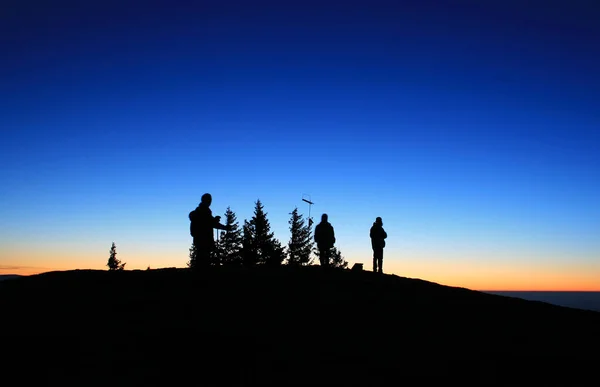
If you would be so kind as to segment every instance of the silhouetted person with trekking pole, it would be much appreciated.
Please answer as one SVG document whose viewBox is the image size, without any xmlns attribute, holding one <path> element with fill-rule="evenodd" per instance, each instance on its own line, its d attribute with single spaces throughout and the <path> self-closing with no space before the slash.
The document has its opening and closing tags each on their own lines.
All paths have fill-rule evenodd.
<svg viewBox="0 0 600 387">
<path fill-rule="evenodd" d="M 373 272 L 383 273 L 382 267 L 383 261 L 383 250 L 385 246 L 385 239 L 387 238 L 387 234 L 383 228 L 383 223 L 381 217 L 377 217 L 370 230 L 370 236 L 372 245 L 373 253 Z"/>
<path fill-rule="evenodd" d="M 317 245 L 319 252 L 320 265 L 325 268 L 329 267 L 330 254 L 331 250 L 334 246 L 335 240 L 334 230 L 332 226 L 328 221 L 328 214 L 322 214 L 321 221 L 315 228 L 314 239 Z"/>
<path fill-rule="evenodd" d="M 212 201 L 212 197 L 208 192 L 201 197 L 201 201 L 197 208 L 189 213 L 190 225 L 190 233 L 193 238 L 193 242 L 196 250 L 196 262 L 191 264 L 193 268 L 200 266 L 204 267 L 210 265 L 212 260 L 211 256 L 215 247 L 214 242 L 214 229 L 228 230 L 228 227 L 220 223 L 220 216 L 213 217 L 210 207 Z"/>
</svg>

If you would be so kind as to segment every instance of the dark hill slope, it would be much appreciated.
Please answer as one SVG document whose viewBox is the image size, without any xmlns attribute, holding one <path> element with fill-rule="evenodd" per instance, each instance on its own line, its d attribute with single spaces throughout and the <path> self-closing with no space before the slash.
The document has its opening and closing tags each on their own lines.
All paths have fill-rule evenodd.
<svg viewBox="0 0 600 387">
<path fill-rule="evenodd" d="M 533 385 L 556 382 L 573 385 L 586 379 L 600 347 L 600 313 L 580 310 L 444 286 L 414 279 L 345 270 L 322 271 L 320 267 L 296 268 L 258 268 L 214 268 L 204 273 L 194 273 L 184 269 L 112 272 L 83 270 L 42 274 L 0 283 L 0 304 L 2 333 L 11 333 L 4 347 L 15 365 L 26 364 L 29 369 L 42 370 L 38 375 L 51 378 L 98 381 L 121 385 L 144 385 L 166 378 L 188 384 L 216 383 L 234 385 L 275 383 L 281 385 L 350 384 L 369 385 L 418 379 L 419 384 L 434 381 L 470 383 L 481 385 Z"/>
<path fill-rule="evenodd" d="M 9 279 L 15 279 L 20 277 L 20 275 L 10 274 L 3 274 L 1 275 L 0 276 L 0 281 L 6 280 Z"/>
</svg>

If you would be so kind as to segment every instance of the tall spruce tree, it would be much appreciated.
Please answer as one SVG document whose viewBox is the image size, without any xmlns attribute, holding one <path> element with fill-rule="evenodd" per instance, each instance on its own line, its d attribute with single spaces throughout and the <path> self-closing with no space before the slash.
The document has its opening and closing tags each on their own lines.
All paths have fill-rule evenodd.
<svg viewBox="0 0 600 387">
<path fill-rule="evenodd" d="M 221 263 L 225 265 L 239 265 L 243 263 L 242 248 L 242 244 L 243 240 L 242 231 L 239 226 L 236 215 L 228 206 L 225 215 L 225 225 L 229 227 L 229 231 L 226 232 L 222 231 L 218 242 L 218 248 L 220 253 Z"/>
<path fill-rule="evenodd" d="M 123 270 L 126 264 L 127 263 L 121 263 L 121 261 L 120 260 L 116 258 L 117 253 L 116 250 L 116 245 L 113 241 L 110 251 L 110 255 L 107 264 L 109 272 L 110 271 Z"/>
<path fill-rule="evenodd" d="M 291 214 L 291 217 L 289 221 L 290 227 L 291 237 L 288 243 L 288 259 L 287 263 L 290 265 L 308 265 L 312 263 L 311 253 L 313 249 L 313 244 L 310 227 L 305 222 L 302 215 L 298 213 L 298 208 L 296 207 Z"/>
<path fill-rule="evenodd" d="M 281 244 L 274 236 L 263 205 L 259 199 L 255 203 L 254 214 L 250 221 L 245 223 L 244 228 L 244 238 L 245 260 L 259 264 L 272 265 L 280 265 L 285 259 L 285 249 Z"/>
</svg>

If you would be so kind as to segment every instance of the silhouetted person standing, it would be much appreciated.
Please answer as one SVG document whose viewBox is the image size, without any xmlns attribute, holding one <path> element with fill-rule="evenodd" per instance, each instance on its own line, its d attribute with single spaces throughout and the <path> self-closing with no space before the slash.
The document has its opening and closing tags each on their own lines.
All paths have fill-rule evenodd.
<svg viewBox="0 0 600 387">
<path fill-rule="evenodd" d="M 315 228 L 315 232 L 314 239 L 317 244 L 319 251 L 319 257 L 321 266 L 325 267 L 329 267 L 330 252 L 334 245 L 335 239 L 334 230 L 332 226 L 328 221 L 328 214 L 322 214 L 321 221 Z"/>
<path fill-rule="evenodd" d="M 372 244 L 373 254 L 373 272 L 383 273 L 382 267 L 383 261 L 383 250 L 385 246 L 385 239 L 387 238 L 387 234 L 383 228 L 383 223 L 381 217 L 377 217 L 370 230 L 370 236 Z"/>
<path fill-rule="evenodd" d="M 190 233 L 193 238 L 193 242 L 196 249 L 196 266 L 208 266 L 211 262 L 211 255 L 214 248 L 214 234 L 213 229 L 227 230 L 229 228 L 221 224 L 219 216 L 213 218 L 211 209 L 209 208 L 212 202 L 212 197 L 209 193 L 205 193 L 201 198 L 201 202 L 195 210 L 191 211 L 189 215 L 190 223 Z"/>
</svg>

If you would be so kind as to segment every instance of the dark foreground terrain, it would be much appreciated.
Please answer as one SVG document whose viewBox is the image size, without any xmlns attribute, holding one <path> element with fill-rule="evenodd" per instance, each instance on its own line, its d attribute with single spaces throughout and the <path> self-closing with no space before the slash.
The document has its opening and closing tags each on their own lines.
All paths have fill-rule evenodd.
<svg viewBox="0 0 600 387">
<path fill-rule="evenodd" d="M 31 378 L 42 379 L 57 385 L 266 385 L 453 385 L 597 385 L 600 344 L 600 313 L 453 288 L 414 279 L 345 270 L 322 271 L 320 267 L 292 268 L 216 268 L 196 274 L 185 269 L 113 272 L 84 270 L 48 273 L 0 282 L 0 327 L 2 334 L 2 380 L 11 380 L 14 375 L 22 386 Z"/>
</svg>

